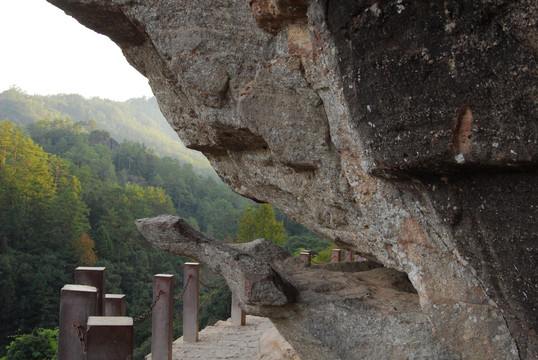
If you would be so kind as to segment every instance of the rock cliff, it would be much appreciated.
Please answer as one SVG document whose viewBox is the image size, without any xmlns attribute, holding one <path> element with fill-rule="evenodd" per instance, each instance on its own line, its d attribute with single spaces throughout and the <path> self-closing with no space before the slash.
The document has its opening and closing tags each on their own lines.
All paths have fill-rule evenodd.
<svg viewBox="0 0 538 360">
<path fill-rule="evenodd" d="M 251 298 L 251 312 L 263 312 L 267 306 L 296 307 L 296 313 L 271 319 L 304 360 L 314 357 L 313 349 L 329 358 L 357 358 L 356 347 L 361 345 L 371 359 L 393 349 L 386 358 L 455 358 L 530 359 L 538 357 L 537 327 L 538 323 L 538 210 L 537 31 L 538 6 L 534 0 L 424 1 L 386 0 L 48 0 L 87 26 L 112 38 L 122 49 L 128 61 L 148 79 L 165 117 L 189 147 L 201 151 L 208 157 L 222 179 L 241 195 L 273 204 L 296 221 L 345 248 L 407 276 L 415 293 L 394 295 L 406 310 L 390 312 L 391 300 L 384 301 L 384 289 L 373 292 L 379 296 L 348 296 L 344 290 L 325 289 L 319 293 L 333 292 L 331 300 L 316 301 L 286 292 L 272 305 Z M 359 289 L 360 276 L 332 274 L 338 283 Z M 307 294 L 310 288 L 297 279 L 296 294 Z M 274 273 L 286 280 L 285 270 L 269 264 Z M 380 289 L 378 281 L 362 279 Z"/>
</svg>

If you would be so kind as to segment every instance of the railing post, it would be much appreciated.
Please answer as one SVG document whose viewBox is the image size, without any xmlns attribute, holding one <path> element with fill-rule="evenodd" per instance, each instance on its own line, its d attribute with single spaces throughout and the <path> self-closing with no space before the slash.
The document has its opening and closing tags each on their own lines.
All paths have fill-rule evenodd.
<svg viewBox="0 0 538 360">
<path fill-rule="evenodd" d="M 167 274 L 159 274 L 154 275 L 153 296 L 153 300 L 155 304 L 152 311 L 152 336 L 151 351 L 153 360 L 172 360 L 172 354 L 173 319 L 174 289 L 174 276 Z"/>
<path fill-rule="evenodd" d="M 235 294 L 233 293 L 232 292 L 231 307 L 231 320 L 234 325 L 238 325 L 242 326 L 246 324 L 246 313 L 240 308 L 238 304 L 238 300 Z"/>
<path fill-rule="evenodd" d="M 346 259 L 343 261 L 348 262 L 352 262 L 352 253 L 349 251 L 345 251 L 344 259 Z"/>
<path fill-rule="evenodd" d="M 334 263 L 339 263 L 340 261 L 341 254 L 341 250 L 339 249 L 333 249 L 332 251 L 332 255 L 331 262 Z"/>
<path fill-rule="evenodd" d="M 86 328 L 88 317 L 96 314 L 98 298 L 98 292 L 96 288 L 92 286 L 67 284 L 61 289 L 60 300 L 59 330 L 58 349 L 58 360 L 86 360 L 85 347 Z"/>
<path fill-rule="evenodd" d="M 75 284 L 93 286 L 97 288 L 98 292 L 98 300 L 96 316 L 102 316 L 104 313 L 104 299 L 106 284 L 106 280 L 105 267 L 77 267 L 75 270 Z"/>
<path fill-rule="evenodd" d="M 133 355 L 133 320 L 131 317 L 101 316 L 89 316 L 87 324 L 87 353 L 86 360 L 131 360 Z"/>
<path fill-rule="evenodd" d="M 309 266 L 311 265 L 311 251 L 309 250 L 305 250 L 300 252 L 300 260 Z"/>
<path fill-rule="evenodd" d="M 104 305 L 104 316 L 126 316 L 126 296 L 123 294 L 105 294 Z"/>
<path fill-rule="evenodd" d="M 199 296 L 199 263 L 184 263 L 184 284 L 190 283 L 185 290 L 183 301 L 183 342 L 198 342 L 198 318 Z"/>
</svg>

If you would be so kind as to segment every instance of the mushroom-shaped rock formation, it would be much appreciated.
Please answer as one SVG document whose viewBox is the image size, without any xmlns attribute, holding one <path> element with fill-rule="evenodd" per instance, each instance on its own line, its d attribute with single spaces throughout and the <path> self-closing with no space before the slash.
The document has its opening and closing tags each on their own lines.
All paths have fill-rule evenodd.
<svg viewBox="0 0 538 360">
<path fill-rule="evenodd" d="M 192 228 L 181 218 L 167 215 L 163 215 L 156 218 L 136 220 L 136 225 L 139 230 L 147 239 L 158 247 L 169 252 L 197 259 L 207 264 L 215 271 L 223 275 L 241 303 L 245 305 L 270 306 L 281 306 L 287 304 L 295 298 L 295 289 L 275 272 L 269 263 L 260 261 L 247 253 L 241 252 L 214 239 L 208 237 Z M 287 254 L 287 252 L 277 247 L 282 253 Z"/>
<path fill-rule="evenodd" d="M 537 82 L 538 6 L 535 0 L 448 0 L 444 1 L 364 0 L 48 0 L 85 25 L 108 36 L 120 46 L 128 61 L 147 77 L 165 117 L 188 147 L 203 151 L 224 181 L 239 193 L 250 198 L 271 203 L 299 223 L 345 248 L 407 275 L 417 293 L 419 316 L 405 320 L 419 328 L 428 327 L 428 336 L 417 335 L 413 347 L 424 350 L 422 358 L 459 358 L 538 359 L 538 271 L 538 159 Z M 371 333 L 358 314 L 382 312 L 381 306 L 362 306 L 336 291 L 334 304 L 306 302 L 299 323 L 308 328 L 308 317 L 338 308 L 341 332 L 331 338 L 326 320 L 318 332 L 328 332 L 323 344 L 332 350 L 352 348 L 364 341 L 387 348 L 399 346 L 390 339 L 397 326 L 386 318 L 386 332 Z M 269 302 L 280 308 L 300 303 L 305 292 L 274 267 L 274 274 L 267 269 L 253 285 L 276 279 Z M 285 338 L 298 349 L 304 344 L 302 355 L 317 344 L 313 338 L 300 338 L 305 332 L 283 331 Z M 299 292 L 295 298 L 284 289 L 288 282 Z M 258 303 L 246 292 L 244 302 Z M 433 337 L 443 346 L 432 345 Z"/>
<path fill-rule="evenodd" d="M 163 215 L 155 218 L 136 220 L 136 226 L 146 239 L 161 249 L 180 255 L 188 256 L 204 262 L 210 269 L 221 274 L 237 297 L 242 308 L 250 314 L 269 317 L 282 334 L 291 340 L 294 348 L 304 360 L 331 359 L 428 358 L 459 359 L 458 355 L 453 353 L 433 335 L 428 318 L 421 312 L 418 295 L 405 274 L 372 262 L 352 262 L 310 267 L 270 241 L 259 239 L 249 243 L 226 245 L 195 230 L 179 217 Z M 391 341 L 378 341 L 382 337 Z"/>
</svg>

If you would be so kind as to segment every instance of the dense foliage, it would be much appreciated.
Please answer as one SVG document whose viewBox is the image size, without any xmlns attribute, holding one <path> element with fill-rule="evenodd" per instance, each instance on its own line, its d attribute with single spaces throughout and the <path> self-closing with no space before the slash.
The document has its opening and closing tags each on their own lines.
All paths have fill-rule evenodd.
<svg viewBox="0 0 538 360">
<path fill-rule="evenodd" d="M 264 238 L 278 245 L 282 245 L 285 243 L 287 235 L 282 222 L 276 221 L 273 208 L 268 204 L 260 204 L 257 210 L 253 206 L 249 206 L 243 215 L 239 223 L 239 228 L 237 232 L 237 242 L 240 243 L 248 242 L 260 238 Z"/>
<path fill-rule="evenodd" d="M 98 130 L 90 131 L 79 123 L 74 123 L 67 119 L 41 120 L 28 126 L 29 132 L 42 146 L 38 145 L 19 127 L 8 121 L 0 122 L 0 300 L 3 306 L 0 312 L 0 344 L 3 351 L 7 341 L 7 336 L 16 332 L 29 333 L 36 327 L 53 328 L 57 326 L 58 316 L 59 290 L 65 283 L 72 283 L 75 266 L 84 265 L 107 266 L 107 290 L 111 293 L 124 293 L 128 295 L 128 315 L 135 316 L 143 312 L 151 302 L 153 274 L 170 273 L 176 275 L 177 288 L 181 288 L 182 266 L 186 259 L 154 249 L 140 236 L 133 224 L 134 219 L 164 214 L 180 214 L 203 230 L 221 238 L 235 233 L 238 219 L 250 202 L 235 195 L 222 184 L 209 177 L 203 177 L 195 173 L 190 165 L 183 165 L 176 159 L 160 157 L 140 144 L 125 142 L 111 150 L 109 135 Z M 151 322 L 147 320 L 135 327 L 135 341 L 137 345 L 145 344 L 145 348 L 137 348 L 137 359 L 148 353 Z M 212 316 L 205 316 L 206 321 L 227 317 L 226 313 L 216 313 L 211 309 Z M 219 224 L 221 213 L 231 224 Z M 167 186 L 172 198 L 157 183 Z M 181 318 L 181 304 L 177 303 L 177 312 Z M 176 336 L 181 335 L 181 326 L 177 325 Z M 222 213 L 227 208 L 231 214 Z"/>
<path fill-rule="evenodd" d="M 174 157 L 184 162 L 193 164 L 195 171 L 215 175 L 209 163 L 200 153 L 186 149 L 160 112 L 157 102 L 154 97 L 148 99 L 144 98 L 132 99 L 122 102 L 98 98 L 87 99 L 79 95 L 71 94 L 64 94 L 49 96 L 28 95 L 15 87 L 0 93 L 0 119 L 6 119 L 26 126 L 41 119 L 70 118 L 88 125 L 91 130 L 105 129 L 119 142 L 127 140 L 135 142 L 144 143 L 161 155 Z"/>
<path fill-rule="evenodd" d="M 53 330 L 47 329 L 36 329 L 30 334 L 26 334 L 15 336 L 15 338 L 7 348 L 7 352 L 5 357 L 0 358 L 0 360 L 56 360 L 58 348 L 57 344 L 58 336 L 58 329 Z"/>
<path fill-rule="evenodd" d="M 153 274 L 168 273 L 175 275 L 177 290 L 182 288 L 182 266 L 188 259 L 163 252 L 151 247 L 135 229 L 133 221 L 138 218 L 149 217 L 164 213 L 180 215 L 196 228 L 220 240 L 232 242 L 239 231 L 240 218 L 249 219 L 250 228 L 267 229 L 272 231 L 255 233 L 254 237 L 277 235 L 276 241 L 293 252 L 296 246 L 327 242 L 314 236 L 278 212 L 279 222 L 269 204 L 255 209 L 252 202 L 236 195 L 214 177 L 197 174 L 192 167 L 170 157 L 161 157 L 143 145 L 127 141 L 117 144 L 106 131 L 92 129 L 85 123 L 74 123 L 68 118 L 57 118 L 38 121 L 27 125 L 28 134 L 19 126 L 5 120 L 0 123 L 0 300 L 3 305 L 0 311 L 0 355 L 12 334 L 40 335 L 35 328 L 56 328 L 58 319 L 59 290 L 64 284 L 73 282 L 75 267 L 82 265 L 106 266 L 107 270 L 107 293 L 126 293 L 128 298 L 127 311 L 129 316 L 138 316 L 151 303 Z M 201 288 L 200 328 L 229 316 L 231 292 L 224 286 L 217 289 Z M 135 326 L 135 359 L 141 359 L 150 351 L 151 321 L 146 320 Z M 177 302 L 175 312 L 174 336 L 181 336 L 181 302 Z M 212 284 L 223 283 L 220 278 L 204 270 L 204 282 Z M 293 243 L 284 242 L 285 238 L 294 239 Z M 15 340 L 9 349 L 17 347 Z"/>
<path fill-rule="evenodd" d="M 36 326 L 47 327 L 57 327 L 57 309 L 59 284 L 67 282 L 67 272 L 80 262 L 75 255 L 75 239 L 90 228 L 87 217 L 88 209 L 81 196 L 81 185 L 78 179 L 72 175 L 67 162 L 53 155 L 47 154 L 23 132 L 10 122 L 4 121 L 0 123 L 0 286 L 0 301 L 3 305 L 0 314 L 0 329 L 2 338 L 18 329 L 31 330 Z"/>
</svg>

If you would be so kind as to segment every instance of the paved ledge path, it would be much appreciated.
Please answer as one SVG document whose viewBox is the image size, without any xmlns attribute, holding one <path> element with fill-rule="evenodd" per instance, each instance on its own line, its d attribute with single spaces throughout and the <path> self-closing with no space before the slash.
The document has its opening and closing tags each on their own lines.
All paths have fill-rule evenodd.
<svg viewBox="0 0 538 360">
<path fill-rule="evenodd" d="M 275 326 L 266 318 L 246 315 L 246 326 L 241 326 L 233 325 L 230 320 L 226 321 L 219 321 L 213 326 L 209 326 L 199 332 L 199 341 L 195 343 L 184 343 L 182 337 L 173 342 L 172 349 L 172 360 L 210 359 L 215 360 L 225 359 L 246 360 L 256 360 L 260 359 L 260 337 Z M 152 355 L 148 355 L 145 359 L 150 360 Z"/>
</svg>

